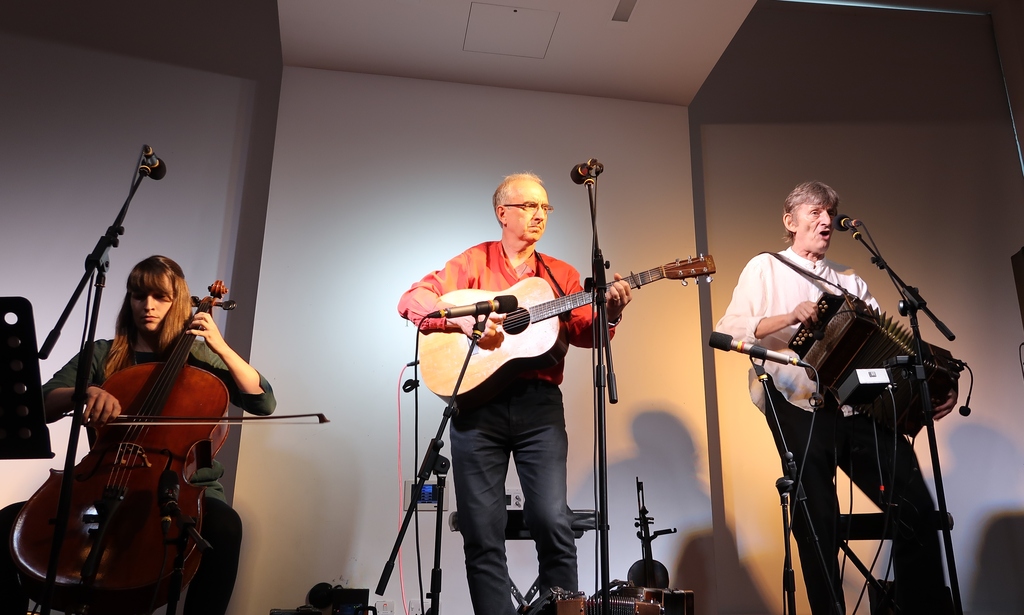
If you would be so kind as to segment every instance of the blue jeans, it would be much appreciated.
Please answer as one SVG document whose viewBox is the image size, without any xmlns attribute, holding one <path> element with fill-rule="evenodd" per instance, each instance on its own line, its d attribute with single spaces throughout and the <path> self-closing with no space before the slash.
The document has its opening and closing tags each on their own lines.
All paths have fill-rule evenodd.
<svg viewBox="0 0 1024 615">
<path fill-rule="evenodd" d="M 511 584 L 507 567 L 504 532 L 506 524 L 505 484 L 510 455 L 514 456 L 524 496 L 524 518 L 537 547 L 540 591 L 556 586 L 576 592 L 578 584 L 576 549 L 566 494 L 566 463 L 568 446 L 561 392 L 556 385 L 540 380 L 516 380 L 495 398 L 480 407 L 462 411 L 452 420 L 450 432 L 453 471 L 460 530 L 463 536 L 468 580 L 474 610 L 477 615 L 504 615 L 515 613 L 510 594 Z"/>
</svg>

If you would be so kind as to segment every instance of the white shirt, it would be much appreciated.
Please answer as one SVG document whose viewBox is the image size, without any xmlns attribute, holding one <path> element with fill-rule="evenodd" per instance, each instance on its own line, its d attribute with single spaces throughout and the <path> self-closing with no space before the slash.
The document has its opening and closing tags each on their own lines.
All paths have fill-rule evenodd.
<svg viewBox="0 0 1024 615">
<path fill-rule="evenodd" d="M 741 273 L 730 304 L 725 313 L 715 327 L 716 331 L 730 335 L 736 340 L 754 344 L 793 356 L 797 355 L 787 346 L 800 325 L 786 327 L 761 339 L 757 339 L 754 333 L 759 322 L 766 317 L 791 313 L 799 303 L 806 301 L 816 302 L 823 292 L 837 294 L 838 290 L 819 281 L 804 277 L 770 254 L 759 254 L 750 260 Z M 813 261 L 802 258 L 790 248 L 779 254 L 794 264 L 844 288 L 849 293 L 858 297 L 877 310 L 878 304 L 868 291 L 866 283 L 850 268 L 825 259 Z M 765 361 L 764 369 L 772 378 L 776 387 L 789 402 L 808 411 L 812 410 L 809 400 L 817 388 L 804 368 Z M 753 402 L 764 413 L 765 404 L 763 387 L 751 368 L 749 376 L 750 395 Z M 849 407 L 843 407 L 844 413 L 850 413 Z"/>
</svg>

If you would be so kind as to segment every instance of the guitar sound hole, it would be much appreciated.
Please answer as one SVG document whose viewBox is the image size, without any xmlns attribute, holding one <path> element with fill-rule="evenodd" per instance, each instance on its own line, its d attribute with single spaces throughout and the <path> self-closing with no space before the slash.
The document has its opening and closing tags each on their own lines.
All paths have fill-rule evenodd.
<svg viewBox="0 0 1024 615">
<path fill-rule="evenodd" d="M 526 309 L 520 308 L 506 315 L 502 327 L 507 334 L 514 335 L 521 333 L 530 325 L 530 314 Z"/>
</svg>

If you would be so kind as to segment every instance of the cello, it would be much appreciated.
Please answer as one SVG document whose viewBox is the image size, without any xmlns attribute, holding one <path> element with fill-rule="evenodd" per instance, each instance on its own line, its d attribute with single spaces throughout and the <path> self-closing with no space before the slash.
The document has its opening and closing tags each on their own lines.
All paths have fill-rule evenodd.
<svg viewBox="0 0 1024 615">
<path fill-rule="evenodd" d="M 149 612 L 152 605 L 166 605 L 177 551 L 166 547 L 177 539 L 165 534 L 158 492 L 165 471 L 172 471 L 181 483 L 177 503 L 181 515 L 196 518 L 196 528 L 201 531 L 204 487 L 195 487 L 187 481 L 199 467 L 206 467 L 226 440 L 227 426 L 216 419 L 226 416 L 230 396 L 224 382 L 209 372 L 186 364 L 194 339 L 187 324 L 174 343 L 165 362 L 138 364 L 113 373 L 102 387 L 120 401 L 123 416 L 208 418 L 213 421 L 196 424 L 184 422 L 172 429 L 143 422 L 100 426 L 90 451 L 75 467 L 68 527 L 60 551 L 51 606 L 66 613 L 96 612 L 112 615 L 135 615 Z M 29 594 L 37 598 L 44 592 L 61 482 L 63 472 L 52 470 L 49 478 L 26 503 L 16 519 L 11 538 L 12 552 Z M 193 542 L 183 552 L 181 588 L 188 584 L 198 567 L 201 555 Z M 218 300 L 228 291 L 219 280 L 210 286 L 210 296 L 197 303 L 197 312 L 209 312 L 215 306 L 231 308 Z"/>
</svg>

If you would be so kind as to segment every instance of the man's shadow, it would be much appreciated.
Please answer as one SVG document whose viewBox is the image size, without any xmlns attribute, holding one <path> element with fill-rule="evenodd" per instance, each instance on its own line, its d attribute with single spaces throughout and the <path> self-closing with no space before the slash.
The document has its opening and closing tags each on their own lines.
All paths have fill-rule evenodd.
<svg viewBox="0 0 1024 615">
<path fill-rule="evenodd" d="M 695 611 L 701 613 L 717 613 L 716 587 L 726 587 L 730 594 L 730 606 L 742 605 L 742 612 L 765 612 L 769 610 L 746 569 L 740 562 L 731 532 L 720 532 L 719 538 L 727 541 L 716 550 L 712 522 L 711 501 L 704 482 L 698 474 L 699 469 L 706 466 L 706 454 L 698 454 L 691 433 L 676 415 L 663 410 L 649 410 L 636 415 L 632 425 L 632 433 L 636 447 L 636 456 L 610 464 L 608 468 L 609 513 L 609 556 L 612 579 L 626 579 L 630 564 L 642 559 L 642 546 L 635 526 L 638 515 L 637 478 L 643 483 L 644 503 L 653 520 L 649 531 L 676 528 L 678 533 L 659 535 L 651 544 L 652 556 L 668 568 L 670 588 L 694 591 Z M 593 490 L 593 483 L 583 484 L 571 501 L 588 501 Z M 722 585 L 720 575 L 725 570 L 731 576 L 728 584 Z M 720 559 L 724 555 L 728 561 L 715 562 L 716 554 Z"/>
<path fill-rule="evenodd" d="M 968 423 L 955 430 L 949 439 L 951 471 L 943 473 L 949 510 L 954 516 L 953 541 L 958 553 L 974 554 L 973 561 L 964 562 L 959 577 L 969 581 L 969 593 L 964 596 L 965 607 L 973 612 L 995 614 L 1024 613 L 1024 586 L 1020 583 L 1024 575 L 1024 459 L 1015 445 L 1006 436 L 987 427 Z"/>
</svg>

